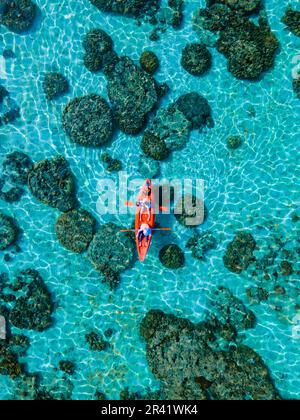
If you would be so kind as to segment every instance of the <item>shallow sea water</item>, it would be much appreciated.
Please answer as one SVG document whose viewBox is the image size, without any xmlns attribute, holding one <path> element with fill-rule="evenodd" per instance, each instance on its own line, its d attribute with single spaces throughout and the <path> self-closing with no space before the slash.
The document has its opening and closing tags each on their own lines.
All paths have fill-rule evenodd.
<svg viewBox="0 0 300 420">
<path fill-rule="evenodd" d="M 86 0 L 35 0 L 42 12 L 35 30 L 21 37 L 0 27 L 0 53 L 6 48 L 12 48 L 16 54 L 16 59 L 6 61 L 3 83 L 21 109 L 21 117 L 16 123 L 0 128 L 0 159 L 7 153 L 17 149 L 29 154 L 34 161 L 61 154 L 66 157 L 78 182 L 78 197 L 83 207 L 92 212 L 100 222 L 108 220 L 96 214 L 97 180 L 107 174 L 100 160 L 101 150 L 81 148 L 71 143 L 62 130 L 61 117 L 63 107 L 73 97 L 95 92 L 107 97 L 106 80 L 102 74 L 93 75 L 83 67 L 81 38 L 90 28 L 101 27 L 112 36 L 118 54 L 127 55 L 136 60 L 145 48 L 151 49 L 160 57 L 161 65 L 156 79 L 168 82 L 172 91 L 161 103 L 166 104 L 184 93 L 194 90 L 204 95 L 212 107 L 215 127 L 199 133 L 193 131 L 187 146 L 161 165 L 161 177 L 204 178 L 206 204 L 209 210 L 209 218 L 198 230 L 211 230 L 219 240 L 217 249 L 209 252 L 205 262 L 194 260 L 187 251 L 185 267 L 175 272 L 162 268 L 158 258 L 159 249 L 170 240 L 169 234 L 163 233 L 156 236 L 145 264 L 137 262 L 133 268 L 123 273 L 119 288 L 111 293 L 84 256 L 75 255 L 63 249 L 56 241 L 53 228 L 59 212 L 38 202 L 26 193 L 19 203 L 9 205 L 1 201 L 0 209 L 16 218 L 23 232 L 19 245 L 22 250 L 7 264 L 0 253 L 1 270 L 13 274 L 22 269 L 33 267 L 41 273 L 55 299 L 54 325 L 44 333 L 26 332 L 32 343 L 24 359 L 30 372 L 42 372 L 45 384 L 56 383 L 58 361 L 64 358 L 76 362 L 77 372 L 73 377 L 73 399 L 91 399 L 97 389 L 103 391 L 108 398 L 119 398 L 120 391 L 126 387 L 133 391 L 159 388 L 159 384 L 148 369 L 145 354 L 145 345 L 139 337 L 138 328 L 140 321 L 149 309 L 156 308 L 197 321 L 203 320 L 208 307 L 207 296 L 215 285 L 224 285 L 247 304 L 246 289 L 255 283 L 247 273 L 239 275 L 231 273 L 224 267 L 222 259 L 225 249 L 238 229 L 249 229 L 262 248 L 271 240 L 272 232 L 279 231 L 293 242 L 297 237 L 296 224 L 291 223 L 291 215 L 299 206 L 299 120 L 300 102 L 291 89 L 293 58 L 300 54 L 300 39 L 291 34 L 280 21 L 287 4 L 297 5 L 298 1 L 265 0 L 265 5 L 270 24 L 281 44 L 274 69 L 266 73 L 259 82 L 238 81 L 228 73 L 225 58 L 212 48 L 213 68 L 205 77 L 196 78 L 187 74 L 180 66 L 180 52 L 187 42 L 196 41 L 198 36 L 192 29 L 192 12 L 205 1 L 186 1 L 185 22 L 181 30 L 168 29 L 158 42 L 149 41 L 150 25 L 138 26 L 133 19 L 102 14 Z M 300 339 L 293 335 L 296 314 L 292 300 L 285 302 L 285 313 L 276 313 L 267 303 L 251 307 L 257 318 L 257 327 L 244 333 L 244 343 L 256 350 L 263 357 L 279 390 L 283 397 L 300 399 Z M 140 137 L 130 137 L 119 132 L 107 150 L 122 161 L 125 169 L 131 176 L 136 175 Z M 47 102 L 42 89 L 43 76 L 50 70 L 61 70 L 70 82 L 71 92 L 57 101 Z M 84 336 L 93 327 L 103 331 L 111 327 L 116 331 L 111 339 L 111 348 L 105 352 L 93 352 L 88 349 Z M 171 241 L 183 246 L 191 232 L 177 223 L 173 216 L 168 223 L 173 229 Z M 237 134 L 243 135 L 244 143 L 237 151 L 227 151 L 226 137 Z M 0 399 L 11 398 L 13 389 L 10 379 L 0 377 Z M 299 276 L 292 275 L 287 286 L 298 292 Z M 126 224 L 126 217 L 120 215 L 120 221 Z M 256 115 L 251 117 L 253 107 Z"/>
</svg>

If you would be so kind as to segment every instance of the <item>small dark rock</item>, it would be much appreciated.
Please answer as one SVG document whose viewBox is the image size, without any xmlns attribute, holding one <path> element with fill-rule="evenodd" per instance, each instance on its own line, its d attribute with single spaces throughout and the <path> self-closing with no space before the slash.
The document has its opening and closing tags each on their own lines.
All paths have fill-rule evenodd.
<svg viewBox="0 0 300 420">
<path fill-rule="evenodd" d="M 181 65 L 186 71 L 192 75 L 197 76 L 203 75 L 205 73 L 211 68 L 212 62 L 212 57 L 210 52 L 206 46 L 202 44 L 196 43 L 186 45 L 182 52 Z"/>
<path fill-rule="evenodd" d="M 57 98 L 63 95 L 69 91 L 69 85 L 68 81 L 65 76 L 64 77 L 61 73 L 55 72 L 50 72 L 45 75 L 43 82 L 43 89 L 47 99 L 52 100 Z"/>
<path fill-rule="evenodd" d="M 97 332 L 93 331 L 85 335 L 86 342 L 89 344 L 90 349 L 94 351 L 101 351 L 105 350 L 109 347 L 109 343 L 104 340 L 102 336 Z"/>
<path fill-rule="evenodd" d="M 151 51 L 144 51 L 140 57 L 140 64 L 143 69 L 144 70 L 148 73 L 150 74 L 154 74 L 157 70 L 159 66 L 159 61 L 155 53 Z"/>
<path fill-rule="evenodd" d="M 75 372 L 75 364 L 73 362 L 66 360 L 63 360 L 59 361 L 59 369 L 64 372 L 70 375 L 73 375 Z"/>
<path fill-rule="evenodd" d="M 184 266 L 185 259 L 184 257 L 184 253 L 178 245 L 174 244 L 170 244 L 165 246 L 160 250 L 159 254 L 159 258 L 162 264 L 166 267 L 172 269 L 177 269 Z"/>
<path fill-rule="evenodd" d="M 18 237 L 19 229 L 16 224 L 13 218 L 9 217 L 2 213 L 0 213 L 0 250 L 3 250 L 15 243 Z"/>
</svg>

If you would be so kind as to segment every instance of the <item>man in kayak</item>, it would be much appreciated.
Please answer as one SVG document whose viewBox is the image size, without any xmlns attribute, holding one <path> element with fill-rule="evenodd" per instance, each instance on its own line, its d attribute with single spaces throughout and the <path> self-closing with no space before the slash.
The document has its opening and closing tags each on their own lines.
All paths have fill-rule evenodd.
<svg viewBox="0 0 300 420">
<path fill-rule="evenodd" d="M 148 243 L 149 239 L 150 239 L 152 234 L 152 230 L 147 223 L 142 223 L 137 233 L 136 238 L 137 236 L 139 243 L 139 247 L 140 245 L 141 247 L 143 238 L 147 239 L 146 240 L 146 243 Z"/>
</svg>

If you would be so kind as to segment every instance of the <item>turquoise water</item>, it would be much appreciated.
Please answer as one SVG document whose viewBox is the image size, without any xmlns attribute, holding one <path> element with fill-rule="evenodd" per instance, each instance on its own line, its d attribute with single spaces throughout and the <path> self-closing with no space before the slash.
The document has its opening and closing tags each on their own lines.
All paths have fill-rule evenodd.
<svg viewBox="0 0 300 420">
<path fill-rule="evenodd" d="M 97 388 L 111 398 L 118 398 L 120 391 L 126 387 L 131 390 L 156 389 L 159 385 L 147 367 L 144 344 L 139 337 L 138 326 L 145 313 L 153 307 L 196 321 L 203 320 L 208 305 L 207 294 L 215 285 L 224 285 L 247 304 L 246 289 L 256 283 L 248 272 L 237 275 L 228 271 L 223 264 L 224 251 L 238 229 L 250 229 L 262 252 L 273 240 L 273 236 L 280 233 L 291 245 L 300 237 L 295 223 L 291 223 L 291 215 L 299 206 L 299 116 L 300 104 L 292 89 L 293 58 L 300 54 L 300 40 L 286 30 L 280 20 L 288 3 L 296 6 L 297 1 L 265 0 L 270 25 L 282 45 L 273 68 L 258 82 L 239 81 L 228 73 L 225 58 L 212 48 L 213 69 L 201 79 L 189 75 L 180 67 L 180 52 L 187 42 L 197 41 L 197 35 L 192 29 L 192 12 L 205 1 L 186 1 L 184 26 L 179 30 L 168 29 L 158 42 L 149 41 L 150 25 L 137 26 L 133 19 L 102 14 L 86 0 L 35 0 L 42 12 L 34 31 L 20 37 L 0 27 L 0 49 L 11 48 L 16 52 L 16 59 L 6 61 L 4 84 L 21 109 L 21 118 L 14 123 L 0 128 L 0 143 L 1 157 L 16 149 L 24 151 L 35 161 L 60 154 L 66 157 L 78 182 L 78 197 L 83 206 L 95 215 L 100 222 L 108 220 L 96 214 L 97 180 L 107 174 L 100 160 L 101 150 L 82 148 L 71 143 L 62 130 L 61 116 L 64 105 L 73 97 L 95 92 L 107 98 L 106 80 L 102 74 L 93 75 L 82 64 L 82 37 L 90 28 L 101 27 L 113 37 L 116 51 L 137 61 L 144 48 L 152 49 L 162 62 L 156 79 L 168 82 L 172 90 L 162 103 L 167 104 L 182 94 L 194 90 L 204 95 L 212 107 L 215 127 L 201 133 L 193 132 L 186 148 L 172 154 L 172 158 L 161 164 L 161 175 L 166 178 L 183 177 L 204 179 L 206 204 L 209 210 L 209 217 L 200 230 L 210 229 L 217 237 L 218 247 L 209 253 L 205 262 L 197 261 L 186 251 L 186 266 L 175 272 L 163 268 L 158 259 L 159 248 L 170 241 L 169 233 L 156 236 L 145 264 L 138 263 L 131 269 L 123 273 L 119 288 L 111 293 L 85 257 L 68 252 L 57 243 L 53 228 L 59 212 L 38 202 L 27 192 L 19 202 L 11 205 L 1 201 L 0 209 L 15 217 L 24 232 L 19 243 L 22 250 L 7 264 L 0 253 L 1 270 L 14 275 L 18 270 L 33 267 L 41 273 L 55 299 L 54 325 L 44 333 L 27 332 L 31 345 L 24 360 L 30 372 L 42 372 L 44 384 L 52 384 L 60 381 L 56 368 L 62 357 L 76 362 L 76 373 L 73 377 L 73 399 L 92 399 Z M 283 397 L 300 399 L 300 341 L 293 333 L 297 316 L 295 305 L 300 296 L 299 275 L 294 274 L 285 282 L 286 296 L 279 297 L 282 308 L 279 312 L 271 302 L 250 306 L 258 320 L 257 327 L 246 332 L 244 341 L 261 355 L 269 368 L 276 385 Z M 124 168 L 131 176 L 137 173 L 139 137 L 131 137 L 119 132 L 107 151 L 123 161 Z M 42 81 L 46 71 L 61 70 L 70 82 L 71 92 L 54 102 L 47 102 L 42 89 Z M 110 327 L 116 331 L 111 339 L 112 348 L 105 352 L 93 352 L 88 349 L 84 336 L 86 332 L 94 328 L 104 331 Z M 191 233 L 172 218 L 172 240 L 183 247 Z M 236 134 L 243 135 L 244 145 L 236 151 L 227 151 L 226 137 Z M 0 399 L 12 397 L 13 382 L 0 376 Z M 120 216 L 120 222 L 126 223 L 124 216 Z"/>
</svg>

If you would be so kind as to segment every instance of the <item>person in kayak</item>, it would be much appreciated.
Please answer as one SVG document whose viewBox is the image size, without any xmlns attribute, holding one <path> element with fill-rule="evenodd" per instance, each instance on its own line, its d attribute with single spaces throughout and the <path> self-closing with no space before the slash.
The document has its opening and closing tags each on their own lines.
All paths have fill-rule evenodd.
<svg viewBox="0 0 300 420">
<path fill-rule="evenodd" d="M 140 245 L 141 247 L 143 238 L 145 238 L 147 244 L 150 239 L 152 234 L 152 230 L 147 223 L 142 223 L 138 231 L 136 236 L 139 242 L 139 247 Z"/>
<path fill-rule="evenodd" d="M 136 204 L 139 208 L 140 206 L 140 222 L 142 219 L 142 215 L 146 213 L 147 213 L 148 219 L 147 217 L 147 221 L 150 221 L 150 216 L 151 203 L 148 198 L 144 197 L 143 199 L 139 200 Z"/>
</svg>

